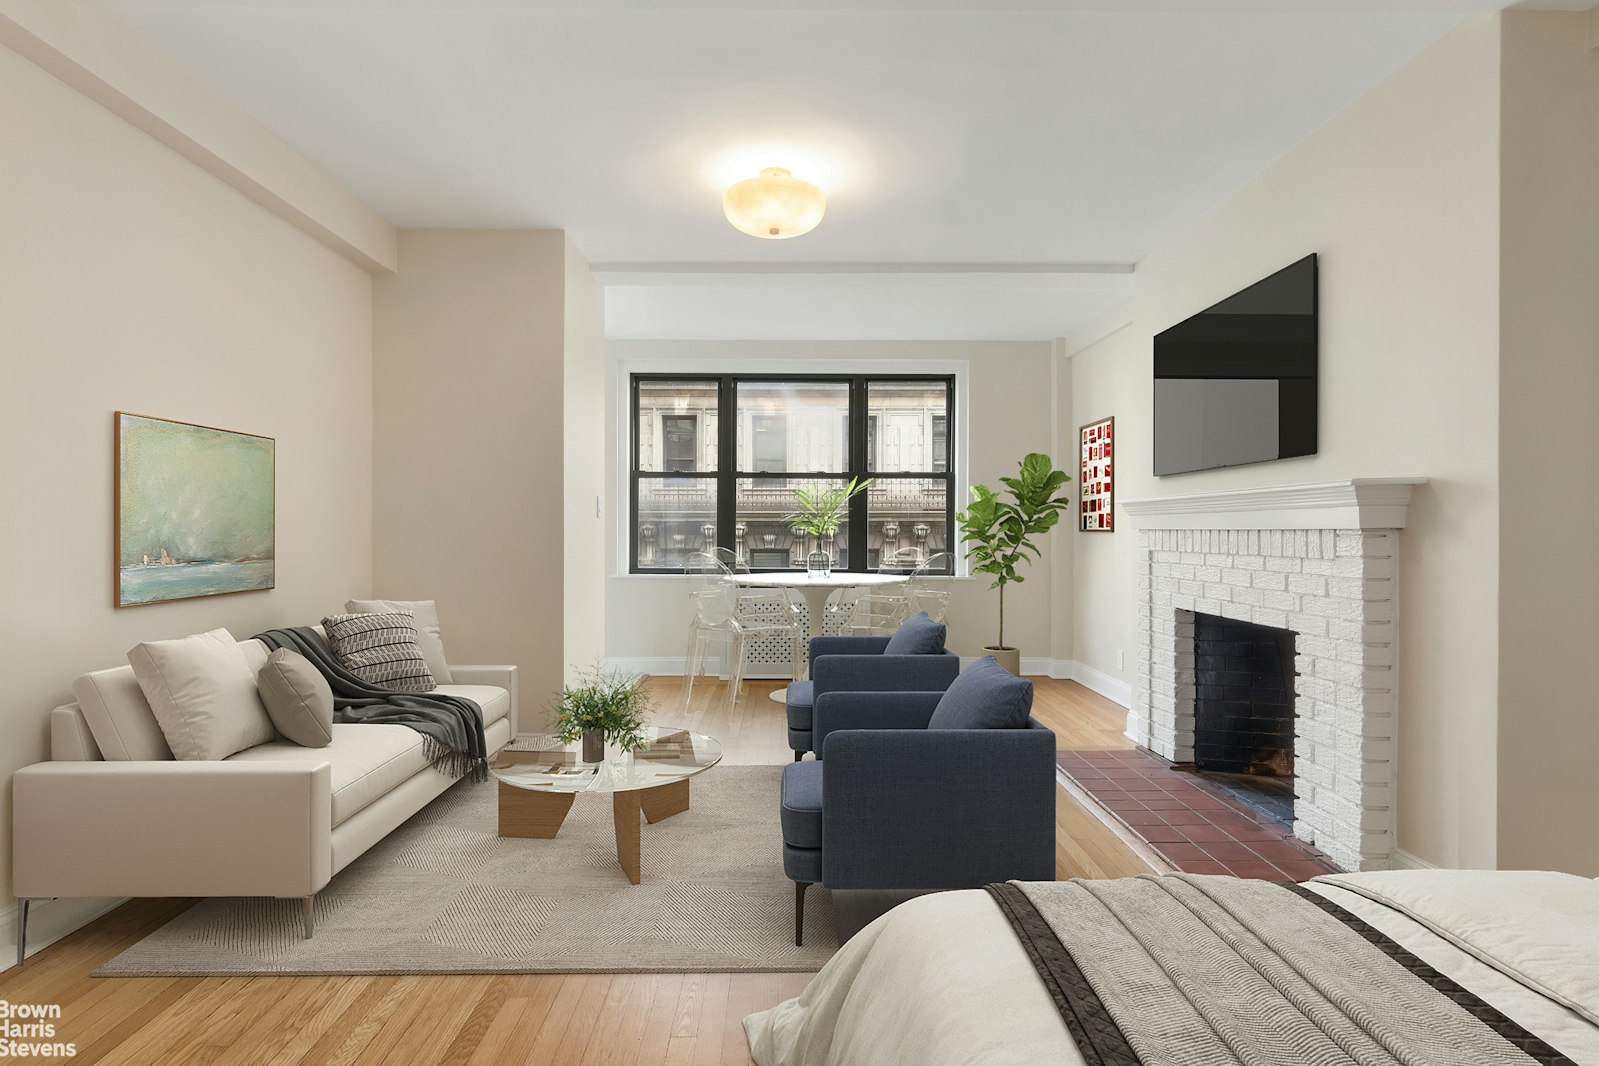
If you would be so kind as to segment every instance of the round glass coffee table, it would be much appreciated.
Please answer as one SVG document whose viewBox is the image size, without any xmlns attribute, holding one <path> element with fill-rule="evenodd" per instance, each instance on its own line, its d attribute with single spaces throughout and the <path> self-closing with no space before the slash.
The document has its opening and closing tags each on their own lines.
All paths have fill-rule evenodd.
<svg viewBox="0 0 1599 1066">
<path fill-rule="evenodd" d="M 610 744 L 605 762 L 583 762 L 580 743 L 565 744 L 550 735 L 524 734 L 514 739 L 491 760 L 490 771 L 498 781 L 498 834 L 502 837 L 555 838 L 578 793 L 609 793 L 612 798 L 617 857 L 630 882 L 640 884 L 640 816 L 654 823 L 688 810 L 690 805 L 690 778 L 714 766 L 723 757 L 722 745 L 712 737 L 677 728 L 652 726 L 645 729 L 646 746 L 629 754 Z"/>
</svg>

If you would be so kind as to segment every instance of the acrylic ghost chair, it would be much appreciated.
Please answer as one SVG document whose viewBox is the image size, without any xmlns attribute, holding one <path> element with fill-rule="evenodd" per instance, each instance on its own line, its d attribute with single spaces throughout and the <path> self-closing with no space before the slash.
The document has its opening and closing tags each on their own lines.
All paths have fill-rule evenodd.
<svg viewBox="0 0 1599 1066">
<path fill-rule="evenodd" d="M 736 706 L 744 675 L 747 650 L 751 641 L 776 638 L 787 640 L 790 651 L 790 678 L 797 676 L 800 651 L 803 639 L 798 617 L 787 597 L 779 592 L 777 596 L 738 588 L 732 571 L 712 554 L 696 553 L 688 558 L 685 568 L 692 611 L 687 649 L 683 703 L 688 708 L 696 679 L 703 670 L 711 643 L 722 643 L 726 649 L 725 667 L 729 678 L 729 710 Z"/>
</svg>

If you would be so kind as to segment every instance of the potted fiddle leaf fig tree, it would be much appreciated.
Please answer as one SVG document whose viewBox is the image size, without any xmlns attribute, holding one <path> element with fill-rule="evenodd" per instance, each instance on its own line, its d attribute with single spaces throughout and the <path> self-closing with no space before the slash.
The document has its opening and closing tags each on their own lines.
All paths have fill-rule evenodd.
<svg viewBox="0 0 1599 1066">
<path fill-rule="evenodd" d="M 555 705 L 555 733 L 562 744 L 582 740 L 582 760 L 586 762 L 604 762 L 607 740 L 617 743 L 624 751 L 633 752 L 648 742 L 644 732 L 650 704 L 648 695 L 636 675 L 606 670 L 596 665 L 577 678 L 577 683 L 564 688 Z"/>
<path fill-rule="evenodd" d="M 826 548 L 827 542 L 837 534 L 846 516 L 850 499 L 873 484 L 873 479 L 852 478 L 846 485 L 824 488 L 815 483 L 794 489 L 794 510 L 782 519 L 795 532 L 813 538 L 813 545 L 807 555 L 807 569 L 811 577 L 827 577 L 830 573 L 833 560 Z"/>
<path fill-rule="evenodd" d="M 1032 539 L 1054 528 L 1070 504 L 1070 497 L 1056 494 L 1071 478 L 1065 472 L 1055 469 L 1049 456 L 1031 452 L 1020 463 L 1019 476 L 999 479 L 1008 491 L 1008 500 L 984 485 L 972 486 L 972 503 L 956 517 L 973 572 L 992 575 L 991 587 L 999 590 L 999 622 L 997 643 L 983 648 L 1011 672 L 1020 675 L 1020 649 L 1006 644 L 1004 629 L 1004 597 L 1007 584 L 1024 582 L 1020 569 L 1042 554 Z"/>
</svg>

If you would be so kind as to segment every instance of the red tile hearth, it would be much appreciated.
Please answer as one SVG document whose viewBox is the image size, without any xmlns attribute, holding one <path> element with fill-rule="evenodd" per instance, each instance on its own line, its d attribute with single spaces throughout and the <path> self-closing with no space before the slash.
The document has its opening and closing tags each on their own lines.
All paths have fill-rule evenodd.
<svg viewBox="0 0 1599 1066">
<path fill-rule="evenodd" d="M 1138 750 L 1058 751 L 1057 764 L 1070 779 L 1178 871 L 1193 873 L 1217 873 L 1256 878 L 1299 881 L 1338 870 L 1325 857 L 1277 825 L 1193 775 L 1174 770 L 1162 761 Z"/>
</svg>

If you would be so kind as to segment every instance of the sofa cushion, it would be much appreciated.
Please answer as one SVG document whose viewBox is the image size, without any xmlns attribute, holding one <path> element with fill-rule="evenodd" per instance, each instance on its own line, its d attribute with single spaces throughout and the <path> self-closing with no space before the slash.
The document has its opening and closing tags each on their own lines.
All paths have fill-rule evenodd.
<svg viewBox="0 0 1599 1066">
<path fill-rule="evenodd" d="M 809 730 L 813 727 L 814 694 L 814 682 L 808 680 L 793 682 L 788 686 L 785 703 L 788 726 L 798 729 Z"/>
<path fill-rule="evenodd" d="M 883 654 L 891 655 L 943 654 L 946 644 L 947 628 L 944 624 L 933 621 L 926 612 L 920 612 L 908 618 L 891 637 Z"/>
<path fill-rule="evenodd" d="M 404 725 L 333 723 L 331 741 L 327 746 L 313 749 L 280 739 L 235 754 L 229 761 L 250 762 L 329 762 L 331 769 L 332 825 L 337 826 L 430 765 L 421 734 Z"/>
<path fill-rule="evenodd" d="M 329 683 L 317 668 L 304 656 L 288 648 L 280 648 L 273 651 L 257 675 L 259 694 L 278 733 L 286 739 L 305 747 L 320 748 L 330 743 L 335 701 Z"/>
<path fill-rule="evenodd" d="M 928 729 L 983 729 L 1027 727 L 1033 698 L 1033 683 L 1008 672 L 991 656 L 985 656 L 960 673 L 940 699 L 928 723 Z"/>
<path fill-rule="evenodd" d="M 783 839 L 786 845 L 801 848 L 820 848 L 822 844 L 822 799 L 824 763 L 817 761 L 803 761 L 786 764 L 782 775 L 780 816 Z"/>
<path fill-rule="evenodd" d="M 329 616 L 323 619 L 330 646 L 339 664 L 357 677 L 371 685 L 402 692 L 430 692 L 437 686 L 420 649 L 415 617 L 407 610 L 380 613 L 349 613 Z"/>
<path fill-rule="evenodd" d="M 73 693 L 91 733 L 104 759 L 111 761 L 141 761 L 172 760 L 174 756 L 130 665 L 91 672 L 80 677 L 73 683 Z"/>
<path fill-rule="evenodd" d="M 435 601 L 350 600 L 345 605 L 345 611 L 351 613 L 383 613 L 408 610 L 416 620 L 417 642 L 430 672 L 436 684 L 442 685 L 452 683 L 452 677 L 447 663 Z"/>
<path fill-rule="evenodd" d="M 507 690 L 495 686 L 451 684 L 438 686 L 433 692 L 434 695 L 447 695 L 467 698 L 478 704 L 483 714 L 483 723 L 485 727 L 509 715 L 510 709 L 510 698 Z"/>
<path fill-rule="evenodd" d="M 128 652 L 128 660 L 151 710 L 174 756 L 180 760 L 218 760 L 275 738 L 272 723 L 258 695 L 256 678 L 237 642 L 224 628 L 180 639 L 140 643 Z"/>
</svg>

